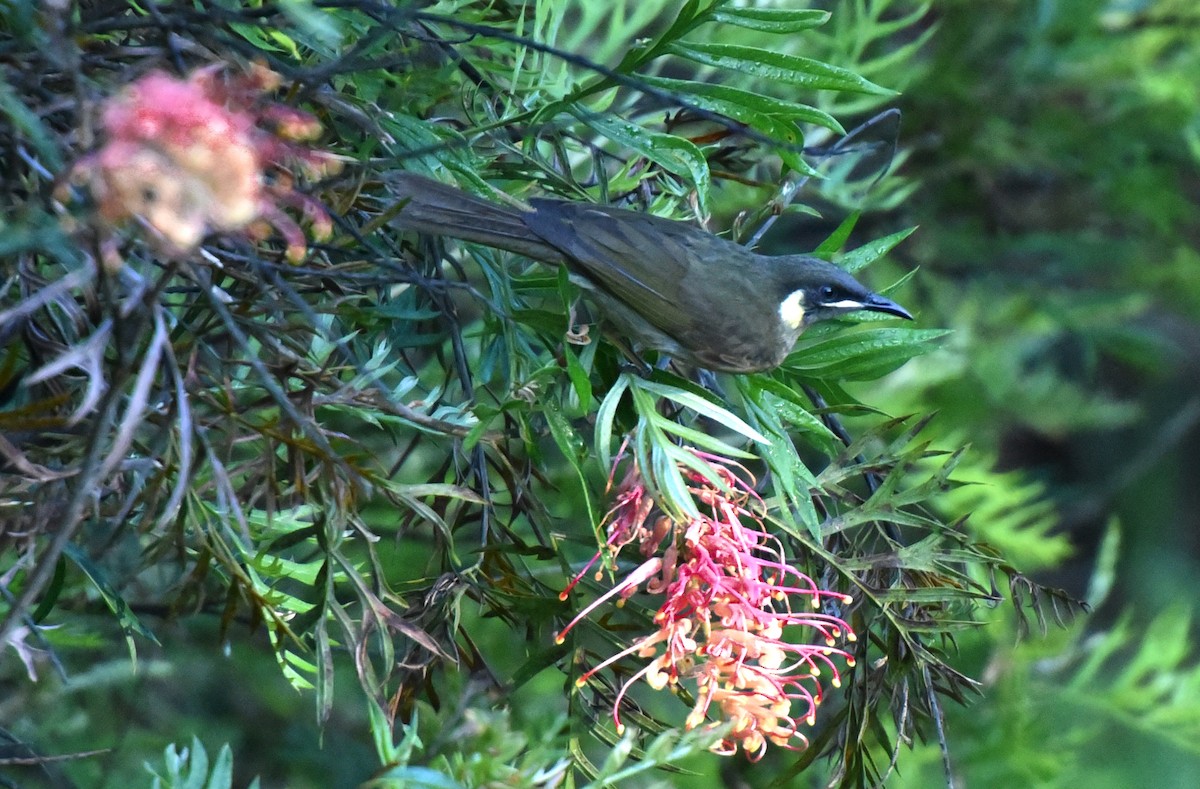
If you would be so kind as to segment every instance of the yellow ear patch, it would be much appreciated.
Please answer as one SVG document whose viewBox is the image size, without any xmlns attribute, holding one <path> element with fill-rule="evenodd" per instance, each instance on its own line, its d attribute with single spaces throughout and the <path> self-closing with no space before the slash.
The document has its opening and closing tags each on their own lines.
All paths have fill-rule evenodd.
<svg viewBox="0 0 1200 789">
<path fill-rule="evenodd" d="M 787 296 L 779 306 L 779 315 L 784 324 L 793 330 L 798 329 L 803 325 L 805 314 L 805 296 L 803 290 L 796 290 Z"/>
</svg>

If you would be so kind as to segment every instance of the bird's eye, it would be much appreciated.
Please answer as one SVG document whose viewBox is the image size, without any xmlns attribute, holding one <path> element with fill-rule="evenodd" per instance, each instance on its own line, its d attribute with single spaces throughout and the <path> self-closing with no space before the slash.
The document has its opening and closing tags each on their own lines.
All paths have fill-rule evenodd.
<svg viewBox="0 0 1200 789">
<path fill-rule="evenodd" d="M 820 301 L 824 303 L 833 301 L 835 296 L 835 289 L 831 286 L 827 285 L 820 288 L 819 293 Z"/>
</svg>

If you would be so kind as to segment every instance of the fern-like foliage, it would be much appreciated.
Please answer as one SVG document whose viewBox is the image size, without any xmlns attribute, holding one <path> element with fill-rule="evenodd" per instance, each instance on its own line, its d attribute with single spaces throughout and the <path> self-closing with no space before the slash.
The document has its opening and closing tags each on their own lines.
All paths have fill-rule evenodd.
<svg viewBox="0 0 1200 789">
<path fill-rule="evenodd" d="M 146 765 L 146 769 L 154 775 L 150 786 L 154 789 L 231 789 L 233 785 L 233 755 L 229 746 L 223 744 L 210 768 L 207 750 L 198 738 L 193 738 L 190 747 L 178 748 L 173 744 L 166 747 L 162 767 Z M 260 782 L 256 779 L 248 785 L 248 789 L 257 789 Z"/>
</svg>

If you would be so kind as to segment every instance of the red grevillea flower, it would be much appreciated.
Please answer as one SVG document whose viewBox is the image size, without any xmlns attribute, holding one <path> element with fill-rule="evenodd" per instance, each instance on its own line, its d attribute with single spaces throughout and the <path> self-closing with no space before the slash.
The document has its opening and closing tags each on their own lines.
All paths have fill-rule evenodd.
<svg viewBox="0 0 1200 789">
<path fill-rule="evenodd" d="M 619 733 L 625 729 L 619 717 L 622 698 L 639 679 L 656 689 L 688 684 L 696 701 L 685 725 L 689 730 L 710 719 L 733 722 L 732 732 L 713 749 L 730 755 L 740 748 L 752 759 L 761 758 L 769 743 L 797 749 L 808 745 L 800 724 L 813 725 L 822 696 L 821 676 L 828 675 L 834 688 L 840 686 L 839 660 L 851 668 L 855 658 L 839 645 L 856 639 L 847 622 L 820 609 L 827 598 L 849 606 L 851 597 L 820 589 L 812 579 L 788 563 L 779 541 L 767 532 L 758 513 L 764 510 L 760 498 L 735 470 L 744 471 L 727 459 L 695 451 L 723 487 L 687 466 L 680 467 L 702 514 L 676 522 L 662 515 L 651 522 L 653 503 L 637 467 L 630 468 L 617 491 L 616 504 L 607 516 L 608 549 L 615 553 L 630 542 L 638 542 L 645 560 L 610 591 L 580 613 L 556 638 L 561 644 L 569 630 L 599 604 L 616 595 L 625 600 L 640 589 L 663 599 L 653 619 L 657 629 L 585 673 L 577 682 L 581 687 L 593 673 L 629 656 L 646 662 L 620 689 L 612 713 Z"/>
<path fill-rule="evenodd" d="M 70 174 L 73 182 L 87 186 L 96 198 L 100 217 L 113 225 L 135 218 L 151 231 L 162 250 L 174 256 L 194 251 L 206 233 L 240 231 L 258 237 L 277 229 L 287 243 L 287 257 L 297 263 L 306 253 L 306 237 L 297 223 L 281 209 L 296 208 L 312 224 L 314 237 L 323 238 L 331 232 L 331 219 L 317 202 L 295 191 L 291 167 L 315 176 L 335 171 L 341 166 L 336 156 L 301 145 L 320 134 L 320 124 L 309 114 L 263 99 L 280 85 L 278 74 L 258 65 L 244 75 L 229 75 L 221 64 L 198 70 L 181 80 L 158 71 L 145 75 L 102 104 L 101 125 L 107 142 L 98 150 L 77 163 Z"/>
</svg>

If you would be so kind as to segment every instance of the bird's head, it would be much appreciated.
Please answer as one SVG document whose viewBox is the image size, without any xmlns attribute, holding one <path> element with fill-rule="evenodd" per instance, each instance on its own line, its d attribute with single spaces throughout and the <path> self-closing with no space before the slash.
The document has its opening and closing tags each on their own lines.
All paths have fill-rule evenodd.
<svg viewBox="0 0 1200 789">
<path fill-rule="evenodd" d="M 790 256 L 776 259 L 783 264 L 777 281 L 783 294 L 779 308 L 779 316 L 788 328 L 797 332 L 817 321 L 824 320 L 855 311 L 864 310 L 889 314 L 912 320 L 912 314 L 895 302 L 872 292 L 843 270 L 828 262 L 807 256 Z"/>
</svg>

